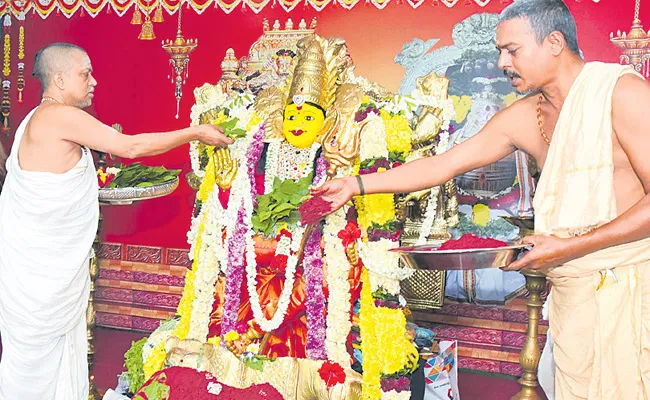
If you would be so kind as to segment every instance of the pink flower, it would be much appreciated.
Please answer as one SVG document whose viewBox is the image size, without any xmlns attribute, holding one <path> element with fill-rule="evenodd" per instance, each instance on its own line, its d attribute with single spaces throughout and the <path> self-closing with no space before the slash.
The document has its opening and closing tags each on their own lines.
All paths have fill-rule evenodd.
<svg viewBox="0 0 650 400">
<path fill-rule="evenodd" d="M 242 334 L 246 333 L 248 329 L 248 325 L 245 322 L 241 321 L 236 324 L 236 329 L 237 333 Z"/>
</svg>

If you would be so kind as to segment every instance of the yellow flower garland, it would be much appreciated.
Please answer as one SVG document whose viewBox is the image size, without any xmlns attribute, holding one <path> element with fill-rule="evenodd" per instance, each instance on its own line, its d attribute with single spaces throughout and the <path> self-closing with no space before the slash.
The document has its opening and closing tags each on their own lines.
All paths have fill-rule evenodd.
<svg viewBox="0 0 650 400">
<path fill-rule="evenodd" d="M 358 212 L 358 224 L 365 230 L 369 229 L 372 225 L 374 223 L 381 225 L 385 224 L 395 219 L 395 213 L 394 194 L 373 194 L 371 195 L 359 196 L 355 198 Z"/>
<path fill-rule="evenodd" d="M 371 288 L 368 271 L 365 267 L 362 274 L 362 286 L 360 304 L 360 319 L 359 323 L 361 338 L 361 348 L 363 360 L 363 374 L 362 399 L 367 400 L 382 399 L 380 382 L 381 376 L 394 374 L 406 367 L 412 367 L 419 357 L 417 350 L 408 338 L 406 328 L 406 320 L 403 310 L 375 306 Z"/>
<path fill-rule="evenodd" d="M 358 225 L 365 230 L 369 229 L 373 223 L 383 225 L 392 221 L 395 219 L 395 209 L 394 194 L 372 194 L 370 195 L 359 196 L 355 197 L 355 203 L 357 207 L 358 217 Z M 385 168 L 379 168 L 377 172 L 384 172 Z"/>
<path fill-rule="evenodd" d="M 410 152 L 412 148 L 411 144 L 412 138 L 412 131 L 410 127 L 409 121 L 404 115 L 393 115 L 386 110 L 380 110 L 380 114 L 385 126 L 387 148 L 389 152 L 399 152 L 406 154 Z"/>
<path fill-rule="evenodd" d="M 196 269 L 198 268 L 202 234 L 205 228 L 205 220 L 207 213 L 203 213 L 203 218 L 198 229 L 197 242 L 195 246 L 192 268 L 186 273 L 183 294 L 177 310 L 177 314 L 180 318 L 179 323 L 172 335 L 182 340 L 186 338 L 190 329 L 190 317 L 195 296 L 195 289 Z M 215 147 L 207 146 L 208 158 L 208 164 L 206 167 L 206 174 L 202 182 L 197 195 L 197 199 L 203 202 L 207 201 L 215 186 L 214 167 L 215 169 L 214 160 L 212 156 Z M 145 380 L 149 379 L 153 374 L 163 368 L 166 355 L 164 341 L 155 348 L 143 365 Z"/>
<path fill-rule="evenodd" d="M 382 349 L 378 346 L 379 344 L 376 339 L 374 321 L 374 312 L 375 308 L 367 269 L 364 268 L 362 274 L 362 287 L 361 291 L 359 324 L 360 332 L 363 370 L 362 383 L 362 399 L 381 399 L 381 388 L 380 384 Z M 381 327 L 378 329 L 385 329 Z"/>
</svg>

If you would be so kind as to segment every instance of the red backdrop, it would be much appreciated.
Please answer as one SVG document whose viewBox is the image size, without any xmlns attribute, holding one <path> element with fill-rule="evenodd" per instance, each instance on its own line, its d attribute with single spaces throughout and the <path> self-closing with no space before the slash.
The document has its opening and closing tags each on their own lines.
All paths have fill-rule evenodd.
<svg viewBox="0 0 650 400">
<path fill-rule="evenodd" d="M 190 108 L 193 103 L 192 89 L 206 82 L 215 83 L 220 76 L 220 63 L 228 47 L 234 47 L 237 57 L 244 56 L 248 48 L 262 33 L 262 19 L 280 19 L 283 27 L 287 17 L 291 17 L 296 25 L 300 19 L 318 18 L 317 33 L 324 36 L 340 36 L 346 40 L 357 67 L 357 73 L 397 91 L 405 70 L 392 61 L 402 45 L 414 38 L 428 39 L 440 38 L 439 46 L 452 44 L 451 33 L 454 24 L 476 12 L 498 12 L 505 6 L 498 0 L 494 0 L 485 7 L 460 4 L 452 8 L 426 4 L 414 10 L 407 4 L 390 4 L 383 10 L 360 5 L 350 11 L 331 6 L 320 12 L 300 6 L 288 14 L 277 7 L 267 7 L 259 14 L 238 9 L 228 15 L 211 7 L 202 14 L 184 10 L 183 31 L 187 38 L 198 38 L 199 46 L 191 57 L 189 78 L 185 86 L 179 120 L 175 119 L 174 89 L 167 76 L 169 70 L 168 57 L 161 47 L 161 40 L 175 37 L 176 17 L 165 14 L 166 22 L 154 25 L 157 39 L 150 41 L 137 40 L 140 25 L 130 25 L 131 11 L 121 18 L 105 11 L 95 18 L 76 15 L 70 19 L 52 14 L 46 21 L 37 16 L 28 15 L 25 24 L 25 67 L 27 84 L 23 104 L 17 103 L 15 86 L 18 33 L 17 22 L 12 28 L 12 106 L 11 111 L 12 133 L 24 116 L 40 100 L 40 85 L 30 76 L 35 52 L 46 44 L 56 41 L 72 42 L 86 48 L 92 60 L 98 85 L 94 105 L 90 111 L 106 124 L 120 123 L 127 134 L 145 132 L 172 130 L 189 125 Z M 187 248 L 186 237 L 195 194 L 182 179 L 180 186 L 172 195 L 130 206 L 103 207 L 105 219 L 102 235 L 105 241 L 154 246 Z M 632 21 L 634 0 L 603 0 L 599 2 L 566 0 L 577 21 L 580 45 L 587 60 L 617 61 L 619 52 L 609 41 L 609 33 L 619 29 L 627 31 Z M 190 170 L 187 145 L 162 155 L 142 160 L 146 164 L 183 169 L 182 177 Z M 13 137 L 2 135 L 2 142 L 7 150 Z"/>
</svg>

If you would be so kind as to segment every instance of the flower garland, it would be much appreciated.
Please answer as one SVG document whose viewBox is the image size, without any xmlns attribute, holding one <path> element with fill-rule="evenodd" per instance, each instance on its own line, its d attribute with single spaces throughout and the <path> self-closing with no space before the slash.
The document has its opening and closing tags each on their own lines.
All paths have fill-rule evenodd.
<svg viewBox="0 0 650 400">
<path fill-rule="evenodd" d="M 261 125 L 253 138 L 246 156 L 246 168 L 239 171 L 231 189 L 231 197 L 228 202 L 229 208 L 234 208 L 238 210 L 235 226 L 233 230 L 227 232 L 228 268 L 226 275 L 225 300 L 221 331 L 221 337 L 236 328 L 239 307 L 241 302 L 240 293 L 244 270 L 243 264 L 245 251 L 249 248 L 248 238 L 250 234 L 250 221 L 254 200 L 257 195 L 255 183 L 255 168 L 261 157 L 263 146 L 264 129 Z M 236 188 L 242 191 L 233 199 L 232 192 Z M 250 257 L 246 253 L 246 261 L 250 265 Z M 235 204 L 242 204 L 237 208 Z"/>
<path fill-rule="evenodd" d="M 246 237 L 246 259 L 247 263 L 246 267 L 248 290 L 251 308 L 255 319 L 260 328 L 266 332 L 270 332 L 278 328 L 284 320 L 290 301 L 293 290 L 296 270 L 298 261 L 297 255 L 305 229 L 301 227 L 290 228 L 292 238 L 283 235 L 279 242 L 276 251 L 275 256 L 284 255 L 288 256 L 285 274 L 285 281 L 278 302 L 276 310 L 273 316 L 270 320 L 265 317 L 261 308 L 259 295 L 257 292 L 257 265 L 253 237 L 253 232 L 250 228 Z"/>
<path fill-rule="evenodd" d="M 399 268 L 399 254 L 388 250 L 396 247 L 396 241 L 385 239 L 381 239 L 377 241 L 369 242 L 359 240 L 357 243 L 360 257 L 366 269 L 369 271 L 371 288 L 373 292 L 382 288 L 394 295 L 398 295 L 400 291 L 400 281 L 413 275 L 414 269 Z"/>
<path fill-rule="evenodd" d="M 308 357 L 314 360 L 323 360 L 327 359 L 327 354 L 325 346 L 325 318 L 324 309 L 326 300 L 323 291 L 323 269 L 324 265 L 320 246 L 321 236 L 319 229 L 315 229 L 309 239 L 306 245 L 303 265 L 306 284 L 306 295 L 305 304 L 307 320 L 307 341 L 306 346 Z"/>
<path fill-rule="evenodd" d="M 398 114 L 392 114 L 384 109 L 380 109 L 380 115 L 384 123 L 386 134 L 386 147 L 389 152 L 398 152 L 403 154 L 407 154 L 412 150 L 411 142 L 413 133 L 410 127 L 409 120 L 404 115 Z"/>
<path fill-rule="evenodd" d="M 389 156 L 388 142 L 389 142 L 388 136 L 399 136 L 392 131 L 388 132 L 384 119 L 381 114 L 387 115 L 384 110 L 380 110 L 380 115 L 373 113 L 368 114 L 366 118 L 367 124 L 361 136 L 360 159 L 362 163 L 382 159 L 387 160 Z M 366 231 L 374 224 L 381 225 L 387 224 L 395 219 L 395 206 L 393 194 L 371 194 L 373 195 L 358 196 L 354 199 L 358 212 L 358 223 L 361 228 Z M 398 147 L 404 141 L 399 139 L 392 142 Z M 387 169 L 385 168 L 377 168 L 378 173 Z M 390 163 L 386 163 L 387 168 Z M 361 170 L 357 173 L 362 174 Z"/>
<path fill-rule="evenodd" d="M 440 190 L 440 186 L 436 186 L 430 190 L 429 198 L 426 210 L 425 209 L 424 219 L 420 228 L 418 238 L 415 245 L 425 245 L 430 234 L 435 220 L 438 202 L 437 201 Z"/>
<path fill-rule="evenodd" d="M 324 253 L 327 266 L 326 275 L 329 290 L 326 324 L 326 335 L 325 346 L 327 350 L 327 358 L 331 361 L 341 364 L 344 368 L 350 366 L 351 360 L 347 348 L 347 338 L 351 330 L 350 307 L 351 296 L 350 291 L 350 285 L 348 280 L 350 265 L 338 234 L 342 230 L 344 230 L 347 222 L 345 217 L 346 213 L 344 207 L 327 217 L 323 230 L 325 246 Z"/>
<path fill-rule="evenodd" d="M 362 271 L 362 283 L 360 303 L 360 319 L 359 323 L 361 342 L 361 348 L 363 360 L 362 395 L 363 399 L 381 399 L 381 390 L 380 383 L 382 351 L 377 340 L 373 340 L 372 333 L 375 328 L 382 329 L 386 329 L 383 327 L 377 327 L 373 326 L 374 319 L 373 314 L 375 307 L 367 270 Z"/>
<path fill-rule="evenodd" d="M 385 126 L 381 117 L 374 113 L 369 113 L 366 118 L 366 128 L 362 131 L 360 139 L 360 152 L 359 156 L 360 160 L 366 160 L 383 157 L 388 159 L 388 152 Z"/>
<path fill-rule="evenodd" d="M 11 70 L 10 66 L 11 62 L 10 52 L 11 48 L 10 41 L 11 43 L 10 35 L 11 19 L 10 15 L 6 15 L 3 19 L 4 33 L 5 31 L 4 37 L 3 72 L 4 76 L 7 77 L 11 74 Z"/>
<path fill-rule="evenodd" d="M 285 280 L 275 313 L 270 320 L 266 318 L 261 308 L 259 295 L 257 291 L 257 263 L 254 242 L 254 233 L 250 226 L 253 213 L 253 202 L 244 199 L 244 225 L 248 227 L 243 237 L 245 241 L 245 248 L 247 283 L 247 288 L 252 312 L 256 322 L 263 331 L 270 332 L 278 328 L 284 320 L 290 301 L 293 289 L 298 260 L 297 255 L 305 229 L 301 227 L 290 227 L 291 235 L 282 237 L 279 242 L 274 257 L 281 255 L 287 256 L 287 264 L 285 272 Z M 313 172 L 313 160 L 321 144 L 315 143 L 305 152 L 292 146 L 288 143 L 270 143 L 267 153 L 267 166 L 265 178 L 265 191 L 271 191 L 273 184 L 273 180 L 277 177 L 283 180 L 304 178 Z M 280 151 L 296 151 L 299 160 L 297 169 L 285 165 L 279 167 Z M 251 181 L 251 188 L 254 187 L 253 176 L 256 163 L 248 163 Z M 230 331 L 233 326 L 227 325 L 222 325 L 222 334 Z M 286 161 L 292 160 L 295 162 L 295 157 L 284 156 L 281 160 Z M 256 195 L 253 188 L 251 192 L 253 200 Z M 225 297 L 228 299 L 228 292 Z"/>
<path fill-rule="evenodd" d="M 313 163 L 316 154 L 322 145 L 316 141 L 313 145 L 306 149 L 297 148 L 285 141 L 271 142 L 268 147 L 265 175 L 265 192 L 267 193 L 271 191 L 273 187 L 273 183 L 276 177 L 281 180 L 292 179 L 300 179 L 305 177 L 313 172 Z"/>
<path fill-rule="evenodd" d="M 303 266 L 306 286 L 306 297 L 305 304 L 307 320 L 307 339 L 306 348 L 309 359 L 322 360 L 327 359 L 327 352 L 325 346 L 325 340 L 326 334 L 324 309 L 326 300 L 323 291 L 324 263 L 320 246 L 321 238 L 321 234 L 319 230 L 315 229 L 306 244 Z M 322 154 L 317 161 L 316 175 L 314 181 L 314 186 L 321 185 L 326 176 L 326 170 L 328 166 L 328 162 Z"/>
<path fill-rule="evenodd" d="M 363 360 L 362 399 L 379 399 L 384 398 L 381 387 L 382 376 L 396 375 L 405 369 L 412 369 L 416 366 L 419 355 L 416 348 L 406 336 L 406 320 L 403 310 L 376 306 L 371 287 L 369 272 L 365 268 L 362 274 L 361 307 L 359 324 L 361 339 L 361 348 Z M 405 390 L 400 392 L 406 399 L 411 393 Z M 390 390 L 386 396 L 393 396 Z"/>
<path fill-rule="evenodd" d="M 245 211 L 242 205 L 239 209 L 235 231 L 227 238 L 228 258 L 228 264 L 226 275 L 225 300 L 221 328 L 221 333 L 222 341 L 225 341 L 225 336 L 227 333 L 235 330 L 238 318 L 238 312 L 240 304 L 240 292 L 243 279 L 244 265 L 243 267 L 245 244 L 244 238 L 247 232 L 245 222 Z M 236 207 L 235 204 L 230 204 L 230 207 Z"/>
</svg>

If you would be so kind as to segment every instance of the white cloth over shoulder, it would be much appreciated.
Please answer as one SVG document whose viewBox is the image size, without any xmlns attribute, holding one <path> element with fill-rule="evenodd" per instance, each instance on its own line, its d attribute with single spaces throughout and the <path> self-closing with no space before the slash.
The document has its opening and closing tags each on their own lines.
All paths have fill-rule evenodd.
<svg viewBox="0 0 650 400">
<path fill-rule="evenodd" d="M 18 128 L 7 164 L 8 173 L 0 198 L 0 336 L 2 340 L 2 358 L 0 362 L 0 400 L 87 400 L 88 390 L 87 342 L 85 328 L 89 289 L 89 275 L 88 262 L 98 223 L 98 189 L 95 169 L 90 151 L 84 147 L 81 159 L 74 168 L 62 174 L 21 170 L 18 159 L 18 152 L 26 125 L 36 110 L 32 110 Z"/>
</svg>

